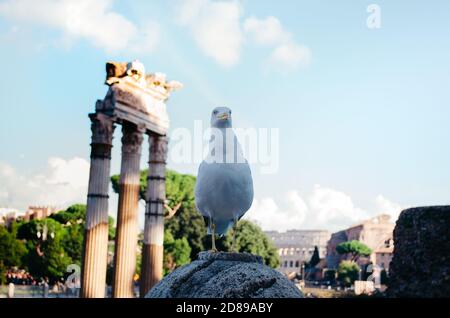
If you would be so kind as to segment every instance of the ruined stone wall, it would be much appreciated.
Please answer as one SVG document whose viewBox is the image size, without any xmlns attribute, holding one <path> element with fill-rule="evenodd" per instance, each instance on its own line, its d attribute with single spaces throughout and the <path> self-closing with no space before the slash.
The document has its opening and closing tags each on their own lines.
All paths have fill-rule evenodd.
<svg viewBox="0 0 450 318">
<path fill-rule="evenodd" d="M 198 254 L 198 259 L 187 265 L 180 267 L 168 275 L 150 290 L 145 298 L 303 298 L 303 294 L 295 285 L 279 272 L 263 264 L 262 257 L 246 253 L 202 252 Z"/>
<path fill-rule="evenodd" d="M 397 221 L 394 233 L 394 254 L 390 269 L 390 280 L 387 295 L 391 297 L 450 297 L 450 206 L 436 206 L 432 207 L 421 207 L 404 210 Z"/>
</svg>

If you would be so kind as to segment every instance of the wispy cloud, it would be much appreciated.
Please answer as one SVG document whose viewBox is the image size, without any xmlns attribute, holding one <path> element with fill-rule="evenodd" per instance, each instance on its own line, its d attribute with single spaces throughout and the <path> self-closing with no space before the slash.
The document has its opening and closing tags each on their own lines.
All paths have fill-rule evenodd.
<svg viewBox="0 0 450 318">
<path fill-rule="evenodd" d="M 284 196 L 277 200 L 270 197 L 263 198 L 259 200 L 255 200 L 250 210 L 245 216 L 245 218 L 255 221 L 265 230 L 274 230 L 283 231 L 291 229 L 327 229 L 333 231 L 343 229 L 365 219 L 381 214 L 389 214 L 394 222 L 403 208 L 403 207 L 387 199 L 381 195 L 377 196 L 375 200 L 375 209 L 369 210 L 363 209 L 355 205 L 350 195 L 338 190 L 318 185 L 315 185 L 308 196 L 302 197 L 297 190 L 288 191 Z"/>
<path fill-rule="evenodd" d="M 296 42 L 292 33 L 286 30 L 276 17 L 270 16 L 264 19 L 259 19 L 253 16 L 242 20 L 243 8 L 239 1 L 186 0 L 178 2 L 175 8 L 177 24 L 188 27 L 196 43 L 205 55 L 212 58 L 221 65 L 228 67 L 238 63 L 245 43 L 266 47 L 270 47 L 272 51 L 267 59 L 271 66 L 282 71 L 291 71 L 310 64 L 312 57 L 311 49 Z"/>
<path fill-rule="evenodd" d="M 231 66 L 237 63 L 240 57 L 241 49 L 244 39 L 240 23 L 241 12 L 242 10 L 239 1 L 222 1 L 200 0 L 187 0 L 178 2 L 175 10 L 176 12 L 176 21 L 182 26 L 188 27 L 196 43 L 206 56 L 210 57 L 223 66 Z"/>
<path fill-rule="evenodd" d="M 89 163 L 84 159 L 76 157 L 68 160 L 56 157 L 52 157 L 47 161 L 47 166 L 42 173 L 29 175 L 23 174 L 7 163 L 0 162 L 0 178 L 2 181 L 0 184 L 0 206 L 5 206 L 20 209 L 24 209 L 29 205 L 51 205 L 61 207 L 74 203 L 82 203 L 86 200 L 89 171 Z"/>
<path fill-rule="evenodd" d="M 405 207 L 400 205 L 400 204 L 393 202 L 382 195 L 378 195 L 376 199 L 376 202 L 377 210 L 383 211 L 385 213 L 391 216 L 392 219 L 395 220 L 397 219 L 401 211 L 407 207 Z"/>
<path fill-rule="evenodd" d="M 160 40 L 161 26 L 153 20 L 138 24 L 114 9 L 114 0 L 6 0 L 0 3 L 0 16 L 11 22 L 10 30 L 6 32 L 10 41 L 19 39 L 36 48 L 44 48 L 55 43 L 69 48 L 80 40 L 86 41 L 92 46 L 103 50 L 108 54 L 141 54 L 154 51 Z M 252 16 L 244 18 L 243 2 L 238 0 L 182 0 L 174 4 L 175 22 L 188 30 L 193 40 L 203 54 L 225 67 L 230 67 L 239 63 L 245 44 L 270 48 L 266 63 L 276 70 L 291 71 L 310 64 L 312 56 L 311 50 L 296 41 L 294 35 L 286 29 L 278 18 L 271 16 L 262 19 Z M 53 37 L 45 37 L 43 42 L 37 45 L 29 40 L 43 30 L 56 31 L 59 36 L 56 41 Z"/>
<path fill-rule="evenodd" d="M 292 35 L 286 31 L 279 20 L 272 16 L 270 16 L 265 19 L 259 19 L 255 17 L 251 17 L 247 18 L 244 22 L 244 30 L 252 39 L 256 44 L 263 45 L 272 46 L 291 41 Z"/>
<path fill-rule="evenodd" d="M 159 39 L 159 25 L 153 21 L 149 24 L 138 26 L 134 23 L 112 9 L 112 0 L 98 0 L 94 1 L 86 0 L 41 0 L 37 1 L 31 0 L 8 0 L 0 4 L 0 15 L 16 24 L 33 27 L 44 27 L 56 30 L 61 33 L 60 41 L 66 44 L 70 44 L 79 39 L 84 39 L 95 47 L 105 50 L 108 54 L 121 52 L 126 49 L 138 53 L 153 51 Z"/>
<path fill-rule="evenodd" d="M 294 70 L 300 67 L 309 65 L 311 63 L 312 53 L 309 48 L 296 42 L 293 35 L 285 29 L 280 21 L 276 17 L 270 16 L 264 19 L 259 19 L 255 17 L 247 18 L 244 22 L 244 30 L 246 34 L 255 44 L 270 47 L 273 49 L 268 60 L 275 68 L 277 68 L 282 71 Z"/>
</svg>

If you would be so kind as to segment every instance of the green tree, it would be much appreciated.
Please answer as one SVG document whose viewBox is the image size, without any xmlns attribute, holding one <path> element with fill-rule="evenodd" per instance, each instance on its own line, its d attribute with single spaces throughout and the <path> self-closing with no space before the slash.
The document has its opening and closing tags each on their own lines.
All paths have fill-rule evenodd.
<svg viewBox="0 0 450 318">
<path fill-rule="evenodd" d="M 25 246 L 23 242 L 19 240 L 17 240 L 13 233 L 10 233 L 6 227 L 0 225 L 0 259 L 2 262 L 2 266 L 6 269 L 10 267 L 16 266 L 21 267 L 22 265 L 22 260 L 27 251 Z"/>
<path fill-rule="evenodd" d="M 347 287 L 351 286 L 354 282 L 354 281 L 358 279 L 359 275 L 360 268 L 359 267 L 354 261 L 343 261 L 339 264 L 338 271 L 338 279 L 343 285 Z"/>
<path fill-rule="evenodd" d="M 25 258 L 28 271 L 35 277 L 48 277 L 53 282 L 64 276 L 66 271 L 67 266 L 73 262 L 71 258 L 64 249 L 63 242 L 67 234 L 67 230 L 58 222 L 51 218 L 47 218 L 42 220 L 33 220 L 22 225 L 18 230 L 18 237 L 25 240 L 28 252 Z"/>
<path fill-rule="evenodd" d="M 110 241 L 115 239 L 116 230 L 115 227 L 115 221 L 113 217 L 109 216 L 108 217 L 108 240 L 110 240 Z"/>
<path fill-rule="evenodd" d="M 61 243 L 62 247 L 67 254 L 71 259 L 73 263 L 81 265 L 83 247 L 84 237 L 84 224 L 73 224 L 68 226 L 67 226 L 62 239 Z"/>
<path fill-rule="evenodd" d="M 352 261 L 356 261 L 360 256 L 369 256 L 372 252 L 372 251 L 368 246 L 361 242 L 356 240 L 351 240 L 353 241 L 344 242 L 337 245 L 336 248 L 337 253 L 342 254 L 340 255 L 347 254 L 351 255 L 351 259 Z"/>
<path fill-rule="evenodd" d="M 319 251 L 317 246 L 315 246 L 313 254 L 310 260 L 307 265 L 308 265 L 308 268 L 313 268 L 320 262 L 320 258 Z"/>
<path fill-rule="evenodd" d="M 238 222 L 236 237 L 236 250 L 239 252 L 249 253 L 261 256 L 265 264 L 273 268 L 279 267 L 280 262 L 277 250 L 272 243 L 259 226 L 247 220 L 242 220 Z M 231 230 L 223 238 L 218 240 L 217 244 L 218 250 L 228 251 L 232 250 L 233 230 Z M 210 247 L 211 236 L 206 236 L 206 245 Z"/>
<path fill-rule="evenodd" d="M 86 215 L 86 204 L 75 204 L 70 206 L 66 210 L 60 211 L 50 216 L 49 218 L 54 220 L 61 224 L 65 229 L 61 239 L 61 244 L 64 251 L 71 259 L 73 263 L 81 265 L 84 236 L 84 226 Z"/>
<path fill-rule="evenodd" d="M 66 209 L 41 220 L 13 222 L 10 227 L 10 231 L 3 227 L 0 227 L 0 260 L 2 260 L 2 271 L 12 266 L 16 266 L 26 268 L 34 277 L 47 277 L 53 281 L 64 276 L 68 264 L 74 263 L 81 265 L 84 236 L 86 213 L 86 205 L 82 204 L 74 204 Z M 114 219 L 110 216 L 108 220 L 109 226 L 109 239 L 114 239 L 115 234 L 114 223 Z"/>
<path fill-rule="evenodd" d="M 171 233 L 167 230 L 165 230 L 164 237 L 164 267 L 163 265 L 164 275 L 169 273 L 178 267 L 190 263 L 190 257 L 191 249 L 186 238 L 179 239 L 175 239 Z"/>
<path fill-rule="evenodd" d="M 4 264 L 3 260 L 0 259 L 0 285 L 2 285 L 6 284 L 6 271 L 7 269 L 5 265 Z"/>
<path fill-rule="evenodd" d="M 190 175 L 177 173 L 177 172 L 168 170 L 166 178 L 166 191 L 169 206 L 173 207 L 179 203 L 182 203 L 175 216 L 165 221 L 165 228 L 169 230 L 175 239 L 186 238 L 191 248 L 191 259 L 195 259 L 198 253 L 206 249 L 206 246 L 204 245 L 206 233 L 206 227 L 202 216 L 197 210 L 195 205 L 194 190 L 196 179 L 194 176 Z"/>
<path fill-rule="evenodd" d="M 26 221 L 20 220 L 13 220 L 11 223 L 9 228 L 9 232 L 13 235 L 13 237 L 17 238 L 17 234 L 18 230 L 22 224 L 26 223 Z"/>
<path fill-rule="evenodd" d="M 75 204 L 70 206 L 65 210 L 57 212 L 59 213 L 52 214 L 49 218 L 53 219 L 57 221 L 62 224 L 67 225 L 68 221 L 71 224 L 80 223 L 84 222 L 86 217 L 86 205 L 84 204 Z"/>
<path fill-rule="evenodd" d="M 84 237 L 86 213 L 86 204 L 75 204 L 70 206 L 66 209 L 50 216 L 49 218 L 56 221 L 66 228 L 66 232 L 62 240 L 62 244 L 63 248 L 66 252 L 76 264 L 81 265 Z M 108 216 L 108 239 L 113 240 L 115 236 L 114 219 L 110 216 Z"/>
</svg>

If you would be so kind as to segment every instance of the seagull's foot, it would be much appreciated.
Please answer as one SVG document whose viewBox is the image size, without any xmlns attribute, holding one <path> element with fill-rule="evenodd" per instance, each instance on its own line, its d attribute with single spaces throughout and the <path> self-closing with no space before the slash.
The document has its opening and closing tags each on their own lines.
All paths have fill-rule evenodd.
<svg viewBox="0 0 450 318">
<path fill-rule="evenodd" d="M 238 249 L 237 247 L 235 235 L 233 235 L 232 246 L 231 244 L 230 252 L 234 253 L 238 253 Z"/>
<path fill-rule="evenodd" d="M 217 253 L 218 251 L 216 247 L 215 240 L 215 225 L 212 221 L 211 228 L 211 239 L 212 247 L 210 251 L 212 253 Z"/>
<path fill-rule="evenodd" d="M 232 245 L 230 251 L 233 253 L 238 253 L 237 245 L 236 241 L 237 225 L 237 219 L 236 221 L 235 219 L 233 228 Z"/>
<path fill-rule="evenodd" d="M 208 251 L 210 253 L 218 253 L 219 252 L 217 248 L 213 248 Z"/>
<path fill-rule="evenodd" d="M 230 252 L 234 253 L 238 253 L 238 250 L 235 237 L 233 234 L 233 239 L 232 244 L 230 250 Z"/>
</svg>

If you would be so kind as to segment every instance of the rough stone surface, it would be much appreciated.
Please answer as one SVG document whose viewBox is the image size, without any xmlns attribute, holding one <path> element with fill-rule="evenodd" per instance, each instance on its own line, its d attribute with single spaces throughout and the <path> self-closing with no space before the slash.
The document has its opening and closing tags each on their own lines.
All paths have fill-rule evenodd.
<svg viewBox="0 0 450 318">
<path fill-rule="evenodd" d="M 280 273 L 263 264 L 261 257 L 245 253 L 230 253 L 220 252 L 216 253 L 206 252 L 201 252 L 196 260 L 189 264 L 179 268 L 167 276 L 150 290 L 145 298 L 303 298 L 302 294 L 298 288 Z"/>
<path fill-rule="evenodd" d="M 393 259 L 390 265 L 390 283 L 386 294 L 391 297 L 450 297 L 450 206 L 433 206 L 431 207 L 419 207 L 405 210 L 401 213 L 394 230 L 394 252 Z"/>
</svg>

